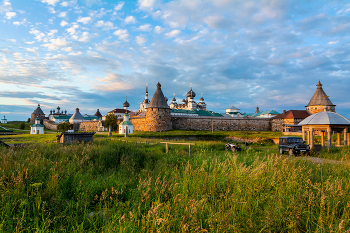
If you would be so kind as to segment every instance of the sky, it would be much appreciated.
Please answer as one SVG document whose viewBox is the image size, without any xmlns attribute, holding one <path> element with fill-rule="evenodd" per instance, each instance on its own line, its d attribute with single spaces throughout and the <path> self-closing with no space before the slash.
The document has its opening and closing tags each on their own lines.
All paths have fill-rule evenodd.
<svg viewBox="0 0 350 233">
<path fill-rule="evenodd" d="M 58 106 L 72 114 L 77 106 L 83 114 L 94 114 L 98 108 L 103 115 L 115 108 L 121 108 L 127 97 L 131 110 L 137 111 L 144 97 L 147 82 L 150 99 L 156 89 L 157 82 L 161 83 L 163 91 L 170 101 L 175 96 L 179 104 L 192 85 L 198 103 L 202 92 L 208 109 L 217 112 L 223 112 L 233 105 L 246 113 L 254 113 L 257 105 L 262 110 L 275 110 L 279 112 L 292 109 L 304 110 L 316 89 L 316 84 L 320 79 L 326 93 L 335 106 L 337 112 L 350 118 L 349 78 L 350 62 L 350 1 L 262 0 L 258 1 L 240 0 L 180 0 L 168 1 L 148 0 L 126 1 L 86 0 L 0 0 L 0 116 L 6 115 L 7 120 L 26 120 L 39 104 L 46 115 Z"/>
</svg>

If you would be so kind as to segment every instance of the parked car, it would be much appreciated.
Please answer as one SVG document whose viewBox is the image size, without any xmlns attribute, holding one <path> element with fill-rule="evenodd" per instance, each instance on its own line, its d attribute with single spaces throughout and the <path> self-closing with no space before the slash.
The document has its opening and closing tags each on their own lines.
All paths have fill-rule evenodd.
<svg viewBox="0 0 350 233">
<path fill-rule="evenodd" d="M 308 154 L 310 153 L 310 149 L 309 145 L 305 144 L 305 142 L 301 139 L 303 138 L 295 137 L 280 137 L 279 140 L 279 153 L 281 154 L 285 154 L 283 153 L 288 152 L 289 155 L 297 155 L 302 153 L 304 154 Z"/>
<path fill-rule="evenodd" d="M 227 143 L 225 146 L 225 150 L 232 150 L 233 152 L 237 151 L 241 151 L 241 149 L 239 145 L 238 144 L 236 145 L 231 143 Z"/>
</svg>

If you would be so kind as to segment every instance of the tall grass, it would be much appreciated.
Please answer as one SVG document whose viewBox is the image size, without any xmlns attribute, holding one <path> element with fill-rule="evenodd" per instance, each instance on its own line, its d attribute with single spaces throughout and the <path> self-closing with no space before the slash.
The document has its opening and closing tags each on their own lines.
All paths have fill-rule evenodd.
<svg viewBox="0 0 350 233">
<path fill-rule="evenodd" d="M 272 154 L 246 149 L 239 153 L 225 152 L 213 143 L 203 144 L 195 147 L 193 156 L 189 157 L 186 147 L 178 147 L 170 150 L 170 154 L 166 156 L 164 147 L 101 140 L 93 144 L 76 144 L 64 146 L 55 144 L 33 146 L 16 151 L 1 150 L 0 173 L 0 231 L 5 232 L 142 232 L 309 232 L 345 232 L 350 226 L 350 199 L 349 164 L 314 164 L 310 162 Z"/>
</svg>

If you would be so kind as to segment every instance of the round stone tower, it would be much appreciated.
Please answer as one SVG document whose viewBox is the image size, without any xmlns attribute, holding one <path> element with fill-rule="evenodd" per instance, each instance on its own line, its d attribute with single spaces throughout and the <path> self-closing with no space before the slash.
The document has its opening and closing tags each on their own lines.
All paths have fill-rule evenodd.
<svg viewBox="0 0 350 233">
<path fill-rule="evenodd" d="M 335 112 L 335 105 L 330 100 L 324 91 L 322 87 L 322 85 L 319 80 L 318 84 L 317 85 L 316 84 L 317 88 L 315 92 L 307 106 L 305 106 L 308 113 L 313 114 L 320 112 L 327 111 L 331 112 Z"/>
<path fill-rule="evenodd" d="M 40 119 L 40 124 L 42 124 L 44 119 L 45 119 L 45 115 L 41 108 L 40 109 L 40 104 L 38 104 L 38 106 L 31 115 L 30 123 L 34 124 L 37 117 L 38 118 Z"/>
<path fill-rule="evenodd" d="M 167 103 L 163 93 L 161 89 L 161 84 L 158 82 L 156 91 L 155 92 L 151 101 L 147 108 L 146 115 L 146 120 L 145 131 L 164 131 L 172 129 L 172 125 L 170 113 L 170 109 Z"/>
</svg>

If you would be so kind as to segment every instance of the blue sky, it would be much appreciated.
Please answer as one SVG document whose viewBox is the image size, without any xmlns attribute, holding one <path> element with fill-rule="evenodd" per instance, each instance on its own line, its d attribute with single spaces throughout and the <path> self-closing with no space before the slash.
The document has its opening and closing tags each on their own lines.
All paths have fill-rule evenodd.
<svg viewBox="0 0 350 233">
<path fill-rule="evenodd" d="M 263 110 L 305 109 L 316 88 L 319 78 L 332 102 L 337 105 L 336 111 L 350 118 L 349 82 L 350 58 L 350 3 L 346 1 L 298 1 L 268 0 L 254 1 L 232 0 L 191 0 L 163 1 L 149 0 L 127 1 L 79 0 L 70 1 L 60 0 L 0 0 L 0 115 L 6 115 L 7 120 L 26 120 L 39 103 L 46 114 L 58 106 L 72 114 L 78 106 L 83 114 L 94 114 L 98 107 L 103 115 L 115 108 L 121 108 L 127 95 L 131 110 L 137 110 L 144 97 L 146 83 L 148 83 L 150 97 L 154 94 L 158 80 L 170 100 L 175 93 L 178 103 L 189 90 L 192 82 L 197 103 L 202 93 L 209 110 L 223 112 L 233 104 L 246 113 L 254 112 L 257 105 Z"/>
</svg>

